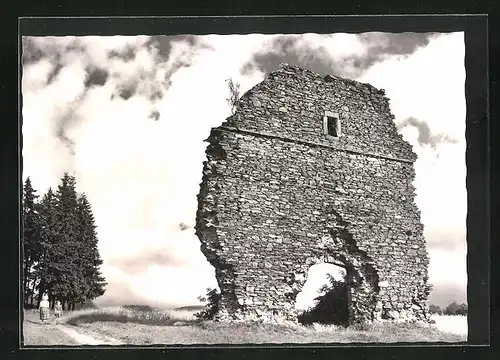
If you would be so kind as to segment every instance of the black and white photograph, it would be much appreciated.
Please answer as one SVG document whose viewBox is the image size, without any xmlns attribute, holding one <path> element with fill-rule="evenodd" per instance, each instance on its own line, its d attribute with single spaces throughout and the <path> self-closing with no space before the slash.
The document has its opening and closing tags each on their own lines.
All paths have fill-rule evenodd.
<svg viewBox="0 0 500 360">
<path fill-rule="evenodd" d="M 21 37 L 22 179 L 21 286 L 22 346 L 142 345 L 418 343 L 462 343 L 468 340 L 465 32 L 394 32 L 368 31 L 359 33 L 226 34 L 25 36 Z"/>
</svg>

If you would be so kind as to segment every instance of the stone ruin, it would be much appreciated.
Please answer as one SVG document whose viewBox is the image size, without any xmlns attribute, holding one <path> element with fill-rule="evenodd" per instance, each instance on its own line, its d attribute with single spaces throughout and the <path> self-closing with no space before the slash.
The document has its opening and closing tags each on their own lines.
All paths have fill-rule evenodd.
<svg viewBox="0 0 500 360">
<path fill-rule="evenodd" d="M 305 283 L 309 268 L 316 263 L 330 263 L 346 268 L 346 278 L 349 324 L 387 319 L 396 320 L 428 320 L 427 299 L 430 291 L 427 269 L 429 261 L 419 211 L 414 202 L 414 163 L 417 158 L 411 147 L 397 132 L 385 93 L 367 84 L 328 75 L 324 77 L 314 72 L 282 63 L 279 68 L 241 97 L 236 112 L 218 127 L 211 130 L 198 201 L 196 233 L 200 240 L 202 252 L 214 267 L 221 294 L 216 320 L 237 320 L 260 319 L 266 321 L 281 319 L 296 321 L 295 299 Z"/>
</svg>

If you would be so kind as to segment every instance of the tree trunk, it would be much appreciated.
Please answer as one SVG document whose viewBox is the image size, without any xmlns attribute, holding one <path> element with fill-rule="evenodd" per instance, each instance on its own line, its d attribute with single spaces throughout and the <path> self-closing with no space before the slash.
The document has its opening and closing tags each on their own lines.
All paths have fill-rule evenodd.
<svg viewBox="0 0 500 360">
<path fill-rule="evenodd" d="M 29 293 L 29 300 L 28 302 L 31 307 L 33 307 L 35 299 L 35 292 L 34 290 L 30 288 Z"/>
<path fill-rule="evenodd" d="M 75 303 L 72 303 L 71 308 L 72 311 L 76 310 L 75 309 Z"/>
<path fill-rule="evenodd" d="M 34 305 L 35 300 L 36 286 L 37 281 L 35 276 L 34 276 L 32 281 L 32 285 L 30 288 L 30 292 L 29 290 L 30 296 L 30 306 L 33 307 Z"/>
<path fill-rule="evenodd" d="M 27 259 L 25 259 L 23 269 L 23 298 L 24 308 L 26 308 L 28 304 L 28 293 L 29 295 L 28 286 L 28 276 L 29 264 Z"/>
<path fill-rule="evenodd" d="M 29 304 L 32 306 L 33 306 L 34 297 L 35 289 L 35 283 L 34 280 L 31 287 L 28 283 Z"/>
<path fill-rule="evenodd" d="M 26 271 L 24 271 L 23 282 L 23 305 L 25 309 L 27 306 L 27 286 L 26 275 Z"/>
</svg>

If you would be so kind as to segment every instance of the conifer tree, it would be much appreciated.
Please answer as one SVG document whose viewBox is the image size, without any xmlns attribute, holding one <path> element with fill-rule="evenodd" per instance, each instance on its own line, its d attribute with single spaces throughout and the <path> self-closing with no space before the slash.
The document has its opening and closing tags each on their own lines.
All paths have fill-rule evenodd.
<svg viewBox="0 0 500 360">
<path fill-rule="evenodd" d="M 79 298 L 80 302 L 91 300 L 104 294 L 106 283 L 104 277 L 101 275 L 100 268 L 103 262 L 100 256 L 98 248 L 98 241 L 95 222 L 90 203 L 85 194 L 80 194 L 78 200 L 78 216 L 80 228 L 81 244 L 80 254 L 81 264 L 83 270 L 84 280 L 82 285 L 83 293 L 83 298 Z"/>
<path fill-rule="evenodd" d="M 32 186 L 29 176 L 25 181 L 23 192 L 23 208 L 22 212 L 23 234 L 22 240 L 23 256 L 23 279 L 24 301 L 24 307 L 32 303 L 34 292 L 34 277 L 33 266 L 39 261 L 40 224 L 40 219 L 37 207 L 36 200 L 38 196 Z"/>
<path fill-rule="evenodd" d="M 40 241 L 37 249 L 38 255 L 38 260 L 34 267 L 35 273 L 34 273 L 36 288 L 40 296 L 50 290 L 51 284 L 56 280 L 52 266 L 52 260 L 55 256 L 54 251 L 58 249 L 54 245 L 57 241 L 57 209 L 56 198 L 52 188 L 49 188 L 47 192 L 43 197 L 41 202 L 38 205 L 40 217 Z M 41 299 L 39 295 L 38 304 Z"/>
<path fill-rule="evenodd" d="M 26 180 L 23 203 L 23 217 L 24 231 L 23 236 L 24 264 L 24 274 L 23 283 L 26 289 L 31 289 L 25 291 L 25 306 L 27 296 L 38 290 L 38 305 L 42 294 L 48 294 L 52 308 L 56 299 L 61 301 L 64 308 L 74 309 L 75 305 L 90 301 L 104 294 L 106 283 L 99 268 L 102 264 L 98 249 L 98 241 L 95 222 L 90 204 L 85 194 L 78 194 L 76 190 L 76 181 L 75 177 L 65 173 L 61 179 L 61 183 L 55 193 L 50 187 L 39 203 L 35 202 L 36 196 L 29 179 Z"/>
<path fill-rule="evenodd" d="M 74 287 L 81 282 L 81 275 L 79 265 L 79 242 L 77 208 L 78 204 L 77 200 L 76 183 L 75 177 L 65 173 L 62 178 L 56 194 L 56 234 L 51 250 L 52 257 L 51 259 L 50 270 L 49 297 L 53 307 L 55 298 L 65 301 L 73 302 L 79 291 Z"/>
</svg>

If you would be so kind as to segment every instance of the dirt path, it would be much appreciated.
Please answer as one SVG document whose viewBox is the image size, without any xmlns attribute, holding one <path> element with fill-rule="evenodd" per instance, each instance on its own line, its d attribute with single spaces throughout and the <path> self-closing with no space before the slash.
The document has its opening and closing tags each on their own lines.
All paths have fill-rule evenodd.
<svg viewBox="0 0 500 360">
<path fill-rule="evenodd" d="M 101 334 L 82 334 L 75 327 L 61 324 L 48 324 L 44 325 L 39 322 L 27 320 L 23 324 L 24 345 L 118 345 L 123 344 L 121 341 Z"/>
<path fill-rule="evenodd" d="M 116 339 L 100 334 L 96 334 L 98 338 L 92 336 L 87 334 L 83 334 L 78 332 L 75 327 L 62 325 L 59 325 L 57 329 L 63 332 L 74 340 L 78 343 L 84 345 L 120 345 L 124 343 Z"/>
</svg>

